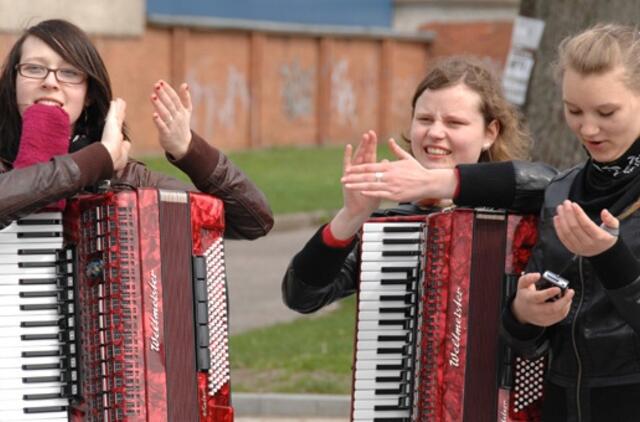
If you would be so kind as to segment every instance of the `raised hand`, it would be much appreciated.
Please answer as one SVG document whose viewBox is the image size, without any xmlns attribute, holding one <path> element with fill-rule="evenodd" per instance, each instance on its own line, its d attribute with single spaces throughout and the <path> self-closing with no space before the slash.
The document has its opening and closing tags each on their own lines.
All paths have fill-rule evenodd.
<svg viewBox="0 0 640 422">
<path fill-rule="evenodd" d="M 368 218 L 372 212 L 380 206 L 380 199 L 363 195 L 356 189 L 347 188 L 343 183 L 343 206 L 330 223 L 331 230 L 335 237 L 339 239 L 346 239 L 354 235 Z M 361 141 L 358 146 L 354 155 L 353 148 L 350 144 L 346 146 L 343 159 L 343 177 L 353 165 L 358 165 L 366 163 L 375 163 L 377 156 L 377 135 L 372 129 L 362 135 Z"/>
<path fill-rule="evenodd" d="M 377 163 L 357 165 L 352 166 L 346 171 L 342 181 L 346 188 L 361 191 L 361 195 L 400 202 L 418 201 L 429 198 L 438 199 L 451 199 L 457 186 L 457 179 L 454 169 L 425 169 L 414 157 L 399 146 L 394 139 L 389 139 L 388 145 L 397 160 Z"/>
<path fill-rule="evenodd" d="M 163 149 L 176 159 L 182 158 L 186 153 L 191 141 L 191 134 L 190 125 L 192 110 L 192 104 L 187 84 L 183 83 L 179 89 L 179 94 L 166 82 L 159 80 L 154 86 L 154 90 L 150 97 L 154 108 L 153 119 L 159 134 L 159 142 Z"/>
<path fill-rule="evenodd" d="M 517 290 L 515 298 L 512 304 L 512 311 L 514 316 L 521 323 L 527 323 L 543 327 L 547 327 L 556 323 L 564 319 L 568 315 L 575 292 L 573 289 L 567 289 L 563 296 L 554 301 L 547 301 L 561 294 L 560 288 L 553 287 L 542 290 L 537 290 L 535 284 L 541 277 L 540 273 L 529 273 L 519 277 Z"/>
<path fill-rule="evenodd" d="M 107 114 L 103 131 L 101 141 L 109 153 L 113 163 L 114 171 L 118 172 L 124 168 L 127 162 L 130 148 L 130 143 L 124 139 L 122 128 L 126 113 L 126 102 L 119 98 L 111 101 L 109 110 Z"/>
<path fill-rule="evenodd" d="M 556 208 L 557 214 L 553 220 L 554 227 L 559 239 L 568 250 L 577 255 L 588 257 L 600 254 L 613 246 L 617 242 L 617 237 L 613 233 L 619 229 L 619 221 L 610 213 L 606 210 L 602 210 L 601 216 L 604 228 L 597 225 L 591 220 L 577 203 L 566 200 Z"/>
</svg>

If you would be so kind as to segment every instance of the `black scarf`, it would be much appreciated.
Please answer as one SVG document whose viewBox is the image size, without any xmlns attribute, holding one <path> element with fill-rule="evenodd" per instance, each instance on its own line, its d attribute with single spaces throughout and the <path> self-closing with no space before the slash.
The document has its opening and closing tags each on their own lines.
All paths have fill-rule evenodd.
<svg viewBox="0 0 640 422">
<path fill-rule="evenodd" d="M 640 149 L 640 137 L 623 155 L 613 162 L 605 163 L 599 163 L 590 158 L 578 174 L 572 185 L 569 198 L 579 204 L 591 218 L 598 222 L 600 221 L 600 211 L 604 208 L 608 209 L 613 215 L 618 215 L 627 206 L 640 197 Z"/>
</svg>

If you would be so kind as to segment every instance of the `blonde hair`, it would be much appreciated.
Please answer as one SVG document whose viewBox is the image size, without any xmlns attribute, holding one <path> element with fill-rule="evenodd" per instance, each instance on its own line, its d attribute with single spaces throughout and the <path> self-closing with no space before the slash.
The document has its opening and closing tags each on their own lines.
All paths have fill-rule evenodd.
<svg viewBox="0 0 640 422">
<path fill-rule="evenodd" d="M 629 89 L 640 92 L 640 35 L 638 28 L 619 24 L 598 24 L 582 32 L 564 39 L 560 44 L 558 50 L 558 58 L 555 64 L 555 76 L 559 82 L 567 68 L 583 75 L 601 74 L 609 71 L 622 64 L 625 70 L 623 81 Z"/>
<path fill-rule="evenodd" d="M 419 97 L 427 90 L 437 90 L 462 84 L 478 94 L 481 100 L 479 112 L 484 116 L 485 125 L 489 125 L 494 120 L 498 122 L 499 130 L 496 140 L 488 150 L 480 152 L 479 162 L 498 161 L 505 161 L 517 159 L 528 159 L 531 141 L 530 133 L 522 123 L 521 117 L 517 109 L 504 98 L 500 81 L 484 64 L 473 58 L 462 56 L 454 56 L 439 61 L 431 68 L 425 77 L 417 86 L 412 101 L 412 116 L 415 111 L 415 106 Z M 405 141 L 410 141 L 404 136 Z"/>
</svg>

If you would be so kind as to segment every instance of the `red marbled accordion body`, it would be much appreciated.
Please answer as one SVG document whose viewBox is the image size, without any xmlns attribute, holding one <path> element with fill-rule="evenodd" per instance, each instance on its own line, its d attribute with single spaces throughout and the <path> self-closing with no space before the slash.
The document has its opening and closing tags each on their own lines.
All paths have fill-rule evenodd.
<svg viewBox="0 0 640 422">
<path fill-rule="evenodd" d="M 222 236 L 224 229 L 223 206 L 221 200 L 197 193 L 159 191 L 155 189 L 137 189 L 82 197 L 72 200 L 65 215 L 65 239 L 68 246 L 75 247 L 77 260 L 76 297 L 80 403 L 71 407 L 72 420 L 82 421 L 170 421 L 197 420 L 211 422 L 233 422 L 228 374 L 226 296 L 222 250 Z M 216 298 L 217 310 L 202 304 L 202 295 Z M 209 332 L 203 337 L 199 333 L 208 326 Z M 209 369 L 208 361 L 218 362 Z"/>
<path fill-rule="evenodd" d="M 445 422 L 518 421 L 540 421 L 541 385 L 537 385 L 535 394 L 524 397 L 519 385 L 514 385 L 514 368 L 522 362 L 499 338 L 499 319 L 505 300 L 512 291 L 536 241 L 536 219 L 531 216 L 510 215 L 497 211 L 457 209 L 423 216 L 376 218 L 373 223 L 423 222 L 422 247 L 418 263 L 420 275 L 415 292 L 418 298 L 412 306 L 415 312 L 414 333 L 409 349 L 416 347 L 411 358 L 415 362 L 410 369 L 414 377 L 409 388 L 400 387 L 401 395 L 406 394 L 411 397 L 390 408 L 387 396 L 382 396 L 386 406 L 372 406 L 357 397 L 367 395 L 354 389 L 352 404 L 352 420 L 356 421 L 376 418 L 393 417 L 395 421 Z M 362 299 L 366 279 L 359 282 L 358 316 L 368 299 Z M 362 355 L 356 340 L 354 386 L 358 385 L 358 357 Z M 367 235 L 363 234 L 363 250 L 370 250 L 372 245 L 364 246 Z M 365 407 L 373 413 L 369 414 L 358 410 Z M 541 369 L 536 380 L 541 381 Z M 362 268 L 365 272 L 364 254 Z M 545 362 L 535 362 L 538 367 Z M 378 385 L 378 391 L 386 391 Z M 387 385 L 386 395 L 391 391 Z"/>
</svg>

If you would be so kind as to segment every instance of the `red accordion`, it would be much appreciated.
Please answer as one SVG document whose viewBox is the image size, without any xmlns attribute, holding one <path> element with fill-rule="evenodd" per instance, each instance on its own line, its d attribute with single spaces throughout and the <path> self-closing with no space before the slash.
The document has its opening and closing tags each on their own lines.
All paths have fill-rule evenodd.
<svg viewBox="0 0 640 422">
<path fill-rule="evenodd" d="M 540 417 L 544 360 L 528 361 L 515 356 L 499 337 L 500 316 L 505 300 L 515 289 L 519 275 L 524 268 L 537 237 L 536 218 L 488 210 L 457 209 L 423 216 L 377 218 L 365 224 L 362 231 L 360 283 L 359 287 L 351 420 L 356 421 L 439 422 L 460 421 L 537 421 Z"/>
<path fill-rule="evenodd" d="M 13 383 L 14 397 L 0 401 L 0 420 L 95 421 L 180 421 L 233 422 L 230 394 L 228 351 L 227 297 L 223 250 L 224 214 L 222 201 L 204 194 L 150 189 L 139 189 L 78 197 L 69 202 L 62 221 L 60 213 L 33 214 L 0 231 L 0 264 L 5 272 L 0 278 L 0 288 L 15 295 L 15 311 L 0 303 L 0 336 L 12 335 L 11 345 L 0 354 L 0 371 L 5 383 Z M 8 253 L 3 241 L 14 251 Z"/>
<path fill-rule="evenodd" d="M 66 214 L 67 243 L 76 245 L 77 264 L 76 293 L 76 335 L 79 341 L 78 382 L 83 403 L 84 420 L 107 421 L 123 420 L 132 421 L 232 421 L 227 340 L 226 285 L 223 262 L 222 238 L 224 225 L 222 201 L 203 194 L 145 189 L 138 189 L 76 200 L 69 205 L 71 211 Z"/>
</svg>

